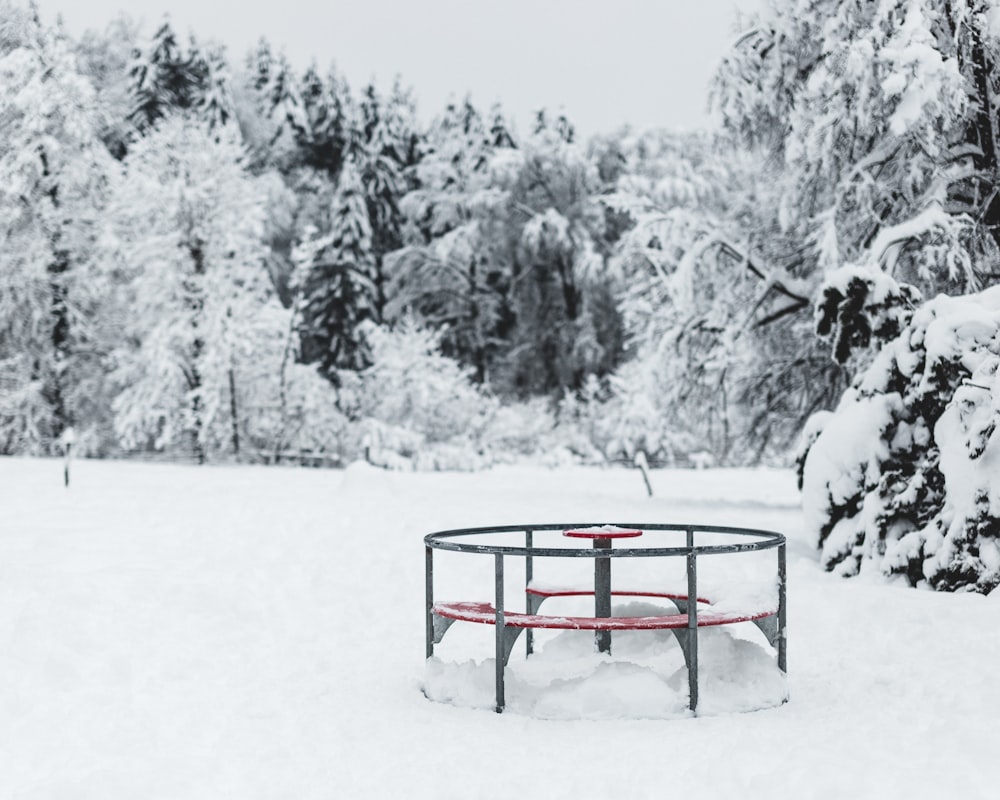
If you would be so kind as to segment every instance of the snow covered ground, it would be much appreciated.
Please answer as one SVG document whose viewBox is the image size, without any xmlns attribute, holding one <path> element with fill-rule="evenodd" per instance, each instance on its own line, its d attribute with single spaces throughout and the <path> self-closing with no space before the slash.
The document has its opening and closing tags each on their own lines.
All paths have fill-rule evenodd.
<svg viewBox="0 0 1000 800">
<path fill-rule="evenodd" d="M 621 470 L 504 468 L 481 474 L 401 474 L 356 465 L 342 471 L 77 462 L 67 491 L 58 461 L 3 458 L 0 472 L 0 797 L 111 800 L 138 798 L 459 798 L 736 797 L 853 798 L 995 797 L 996 726 L 1000 689 L 991 672 L 1000 661 L 1000 596 L 942 595 L 890 586 L 864 576 L 847 582 L 820 571 L 813 548 L 803 540 L 792 474 L 767 470 L 660 471 L 652 474 L 656 497 L 648 499 L 638 473 Z M 423 534 L 446 527 L 571 519 L 601 521 L 688 521 L 775 529 L 789 535 L 789 703 L 760 711 L 662 719 L 545 719 L 431 702 L 424 695 Z M 439 648 L 442 657 L 487 659 L 493 629 L 458 623 Z M 596 664 L 600 678 L 630 677 L 632 666 Z M 523 649 L 516 648 L 511 667 L 524 670 Z"/>
</svg>

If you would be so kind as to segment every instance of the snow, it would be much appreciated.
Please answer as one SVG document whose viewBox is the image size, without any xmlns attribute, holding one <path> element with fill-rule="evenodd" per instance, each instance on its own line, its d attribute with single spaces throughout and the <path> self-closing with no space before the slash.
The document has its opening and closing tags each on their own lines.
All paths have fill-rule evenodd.
<svg viewBox="0 0 1000 800">
<path fill-rule="evenodd" d="M 907 241 L 920 238 L 936 228 L 946 230 L 955 225 L 954 217 L 943 209 L 940 203 L 935 202 L 908 220 L 880 229 L 869 249 L 870 256 L 873 261 L 883 264 L 889 274 L 893 274 L 900 249 Z M 876 282 L 876 302 L 884 302 L 887 292 Z"/>
<path fill-rule="evenodd" d="M 846 582 L 822 571 L 804 534 L 793 474 L 780 470 L 652 471 L 655 496 L 648 499 L 637 471 L 508 467 L 477 474 L 390 473 L 359 464 L 340 471 L 75 461 L 70 489 L 62 488 L 62 461 L 1 458 L 3 524 L 0 535 L 0 796 L 15 798 L 293 798 L 654 797 L 664 792 L 702 798 L 809 798 L 935 796 L 992 797 L 995 727 L 1000 691 L 982 675 L 1000 656 L 996 627 L 999 595 L 945 594 L 900 588 L 866 574 Z M 789 703 L 750 713 L 711 705 L 766 694 L 771 655 L 753 641 L 706 628 L 702 650 L 704 715 L 692 719 L 683 712 L 683 663 L 667 632 L 635 632 L 609 661 L 593 654 L 591 642 L 556 632 L 533 664 L 515 647 L 510 711 L 500 716 L 483 709 L 492 689 L 492 626 L 455 623 L 424 672 L 423 535 L 434 529 L 564 519 L 696 522 L 773 529 L 789 535 Z M 473 591 L 493 565 L 455 569 L 464 554 L 441 554 L 435 565 L 452 570 L 456 589 Z M 761 685 L 728 685 L 733 676 L 758 674 Z M 430 702 L 421 689 L 442 698 L 451 686 L 452 702 Z M 563 684 L 550 681 L 555 665 L 562 668 Z"/>
<path fill-rule="evenodd" d="M 806 527 L 817 539 L 830 512 L 831 504 L 842 505 L 860 492 L 858 487 L 867 485 L 873 462 L 885 459 L 888 454 L 887 447 L 880 434 L 888 425 L 900 405 L 899 394 L 864 396 L 851 387 L 844 394 L 834 415 L 824 417 L 821 445 L 810 450 L 806 469 L 803 475 L 803 505 L 806 510 Z M 836 528 L 828 545 L 832 548 L 837 545 Z"/>
<path fill-rule="evenodd" d="M 882 55 L 892 72 L 883 82 L 883 90 L 888 98 L 899 96 L 898 104 L 889 119 L 889 130 L 896 136 L 903 136 L 920 122 L 927 106 L 934 108 L 959 78 L 957 66 L 952 59 L 945 58 L 936 46 L 929 26 L 917 4 L 908 5 L 904 21 L 894 37 L 882 49 Z"/>
<path fill-rule="evenodd" d="M 599 534 L 609 534 L 620 537 L 624 535 L 626 537 L 630 537 L 637 533 L 642 533 L 634 529 L 624 528 L 620 526 L 607 524 L 577 528 L 563 533 L 567 536 L 575 534 L 579 537 L 588 538 L 599 538 Z"/>
</svg>

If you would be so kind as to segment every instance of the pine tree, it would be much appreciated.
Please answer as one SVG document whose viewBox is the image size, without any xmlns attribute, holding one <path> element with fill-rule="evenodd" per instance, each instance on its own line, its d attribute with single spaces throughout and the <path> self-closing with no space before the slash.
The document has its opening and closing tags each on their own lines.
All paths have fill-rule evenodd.
<svg viewBox="0 0 1000 800">
<path fill-rule="evenodd" d="M 492 148 L 515 148 L 516 146 L 514 138 L 502 109 L 497 103 L 491 108 L 490 115 L 489 143 Z"/>
<path fill-rule="evenodd" d="M 194 58 L 184 53 L 178 44 L 176 35 L 168 20 L 157 29 L 146 51 L 137 49 L 134 54 L 130 73 L 133 82 L 134 106 L 129 117 L 138 130 L 144 131 L 173 110 L 186 110 L 194 107 L 199 81 L 198 66 Z"/>
<path fill-rule="evenodd" d="M 387 284 L 384 262 L 385 255 L 402 247 L 402 215 L 399 205 L 405 190 L 406 172 L 415 164 L 413 101 L 397 84 L 391 97 L 384 102 L 371 84 L 363 91 L 354 158 L 359 167 L 372 235 L 371 242 L 376 297 L 375 304 L 376 319 L 381 321 L 385 313 Z"/>
<path fill-rule="evenodd" d="M 207 52 L 204 61 L 204 72 L 198 105 L 199 115 L 209 123 L 210 127 L 225 125 L 233 115 L 234 102 L 230 85 L 231 80 L 224 50 L 221 46 L 213 46 Z"/>
<path fill-rule="evenodd" d="M 1000 519 L 990 499 L 997 494 L 996 451 L 998 358 L 995 345 L 1000 329 L 1000 295 L 996 286 L 977 294 L 958 297 L 940 295 L 919 308 L 844 394 L 835 410 L 813 419 L 799 458 L 806 529 L 818 547 L 824 568 L 850 577 L 868 568 L 901 577 L 913 586 L 988 593 L 1000 584 Z M 887 293 L 892 286 L 872 287 Z"/>
<path fill-rule="evenodd" d="M 327 233 L 322 235 L 315 229 L 296 250 L 292 258 L 301 277 L 300 300 L 300 359 L 305 363 L 316 363 L 325 376 L 335 384 L 339 382 L 338 369 L 359 370 L 370 364 L 368 350 L 359 329 L 364 321 L 373 319 L 377 316 L 375 270 L 366 194 L 358 170 L 351 161 L 342 167 L 336 194 L 331 205 Z"/>
<path fill-rule="evenodd" d="M 133 87 L 134 105 L 129 117 L 138 131 L 145 132 L 160 119 L 174 112 L 196 113 L 213 125 L 223 124 L 233 115 L 233 100 L 229 84 L 228 67 L 221 46 L 213 46 L 204 54 L 193 37 L 186 51 L 178 44 L 177 37 L 169 21 L 165 21 L 155 33 L 147 49 L 135 51 L 130 72 Z"/>
<path fill-rule="evenodd" d="M 331 179 L 336 179 L 340 172 L 349 147 L 350 131 L 349 119 L 351 103 L 348 87 L 331 68 L 325 80 L 314 65 L 308 68 L 300 80 L 296 91 L 285 93 L 284 109 L 285 121 L 292 133 L 298 155 L 298 163 L 325 174 Z M 278 72 L 272 83 L 272 92 L 278 92 L 284 84 L 284 72 Z"/>
<path fill-rule="evenodd" d="M 274 167 L 286 173 L 290 170 L 289 164 L 295 161 L 288 153 L 292 147 L 288 121 L 289 114 L 293 114 L 296 106 L 295 76 L 285 54 L 274 54 L 268 41 L 262 37 L 253 51 L 248 54 L 244 67 L 242 94 L 246 101 L 246 106 L 240 116 L 240 123 L 247 141 L 254 150 L 254 159 L 259 168 Z"/>
</svg>

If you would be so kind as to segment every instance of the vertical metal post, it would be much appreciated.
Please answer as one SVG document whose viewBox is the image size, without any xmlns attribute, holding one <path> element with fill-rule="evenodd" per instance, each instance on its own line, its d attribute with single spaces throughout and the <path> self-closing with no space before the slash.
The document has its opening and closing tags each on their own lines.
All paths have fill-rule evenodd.
<svg viewBox="0 0 1000 800">
<path fill-rule="evenodd" d="M 694 544 L 694 528 L 686 528 L 686 538 L 688 551 L 687 558 L 688 600 L 687 604 L 688 624 L 688 671 L 689 693 L 689 707 L 692 712 L 696 711 L 698 700 L 698 664 L 697 589 L 697 568 Z"/>
<path fill-rule="evenodd" d="M 778 635 L 777 650 L 778 666 L 781 671 L 787 673 L 786 650 L 786 617 L 787 613 L 786 604 L 786 545 L 783 541 L 778 548 L 778 572 L 779 584 L 778 589 L 779 593 L 778 604 Z"/>
<path fill-rule="evenodd" d="M 426 658 L 432 657 L 434 650 L 434 631 L 433 608 L 433 549 L 427 545 L 425 548 L 425 608 L 426 630 Z"/>
<path fill-rule="evenodd" d="M 533 580 L 533 557 L 530 553 L 526 556 L 525 565 L 525 606 L 527 614 L 533 614 L 536 610 L 533 600 L 533 596 L 527 593 L 527 590 L 530 586 Z M 526 656 L 533 655 L 533 631 L 530 627 L 525 629 L 526 649 Z M 533 533 L 530 529 L 525 531 L 525 547 L 530 550 L 533 546 Z"/>
<path fill-rule="evenodd" d="M 495 645 L 496 671 L 495 675 L 496 701 L 495 712 L 502 713 L 505 704 L 504 685 L 504 642 L 505 638 L 504 621 L 504 566 L 502 553 L 495 553 Z"/>
<path fill-rule="evenodd" d="M 611 559 L 607 557 L 596 557 L 594 567 L 595 573 L 595 616 L 599 618 L 609 618 L 611 614 Z M 595 634 L 595 642 L 598 652 L 610 654 L 611 650 L 611 632 L 597 630 Z M 610 538 L 596 538 L 593 542 L 594 549 L 604 549 L 613 546 Z"/>
</svg>

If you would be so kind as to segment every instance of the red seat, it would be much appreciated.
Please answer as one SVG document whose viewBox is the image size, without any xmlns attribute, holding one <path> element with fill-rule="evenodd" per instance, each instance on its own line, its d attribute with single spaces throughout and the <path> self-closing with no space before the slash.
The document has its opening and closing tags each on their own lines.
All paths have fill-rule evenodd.
<svg viewBox="0 0 1000 800">
<path fill-rule="evenodd" d="M 689 622 L 687 613 L 662 616 L 620 617 L 599 618 L 593 617 L 558 616 L 504 612 L 504 626 L 516 628 L 563 629 L 574 630 L 640 630 L 688 628 Z M 490 603 L 459 601 L 434 603 L 433 611 L 436 615 L 453 620 L 489 624 L 496 624 L 496 609 Z M 775 609 L 747 614 L 728 614 L 707 609 L 697 612 L 697 627 L 703 627 L 754 621 L 776 614 Z"/>
</svg>

